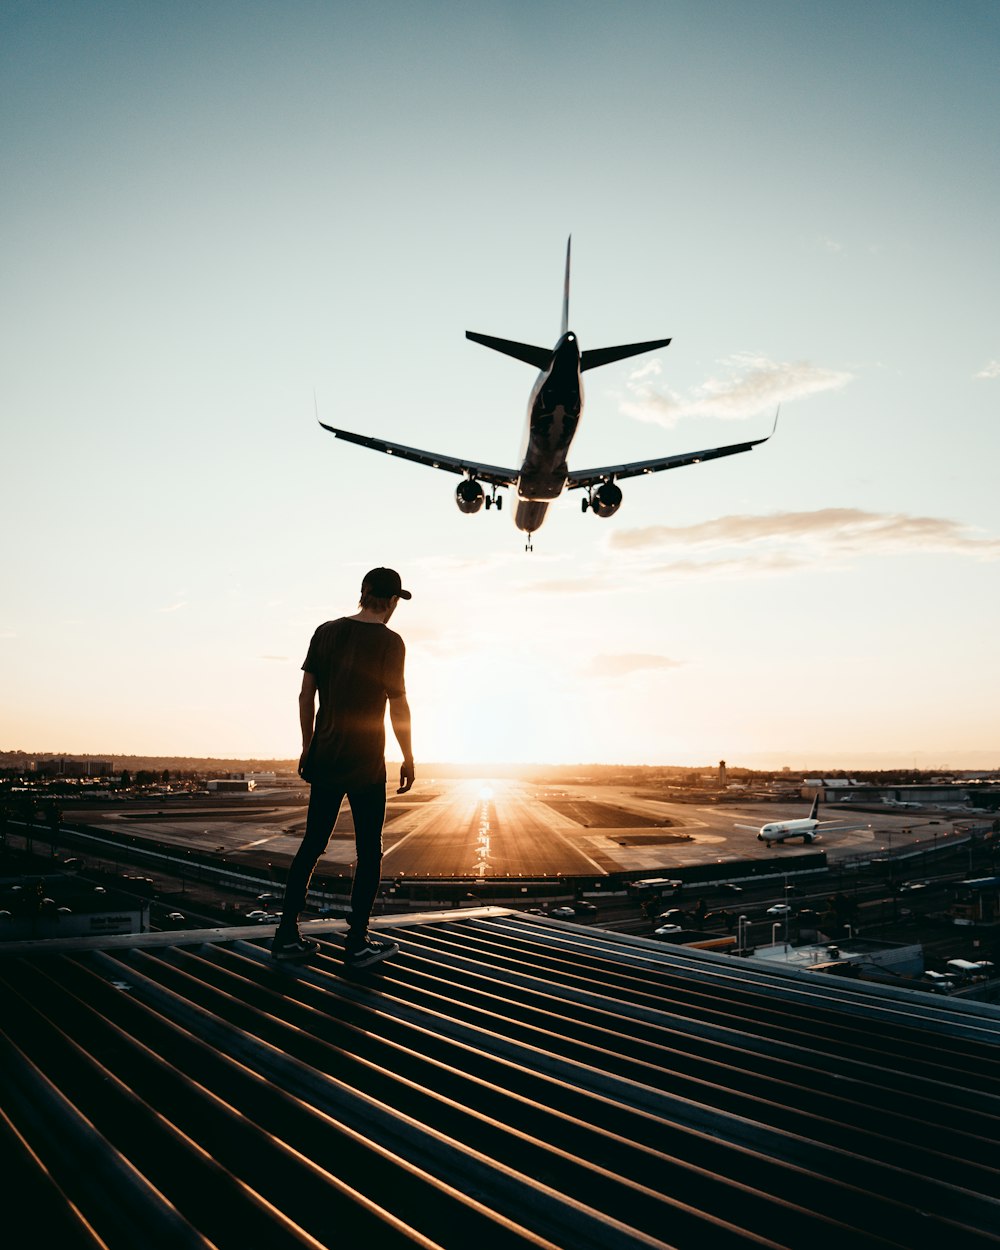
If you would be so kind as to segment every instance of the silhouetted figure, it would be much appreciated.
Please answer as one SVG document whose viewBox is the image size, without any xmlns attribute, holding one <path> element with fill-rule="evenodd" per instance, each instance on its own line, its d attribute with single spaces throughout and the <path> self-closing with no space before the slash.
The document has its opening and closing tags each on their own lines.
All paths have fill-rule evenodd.
<svg viewBox="0 0 1000 1250">
<path fill-rule="evenodd" d="M 363 580 L 358 614 L 323 623 L 314 633 L 304 662 L 299 704 L 303 746 L 298 772 L 312 786 L 304 836 L 288 874 L 282 918 L 271 948 L 275 959 L 302 959 L 312 954 L 319 944 L 298 933 L 298 917 L 305 904 L 311 873 L 327 846 L 346 795 L 354 818 L 357 860 L 353 885 L 345 961 L 349 966 L 366 967 L 398 951 L 398 944 L 368 934 L 367 926 L 380 881 L 386 790 L 384 715 L 387 699 L 393 730 L 403 754 L 398 793 L 409 791 L 415 779 L 409 713 L 404 680 L 405 647 L 399 635 L 385 627 L 400 599 L 411 599 L 394 569 L 372 569 Z"/>
</svg>

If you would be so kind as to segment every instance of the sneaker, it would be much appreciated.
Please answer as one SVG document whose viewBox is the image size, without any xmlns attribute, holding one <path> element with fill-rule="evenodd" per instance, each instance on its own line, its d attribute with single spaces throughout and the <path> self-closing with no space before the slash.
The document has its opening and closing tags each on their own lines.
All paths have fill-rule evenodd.
<svg viewBox="0 0 1000 1250">
<path fill-rule="evenodd" d="M 271 950 L 272 958 L 278 960 L 293 960 L 309 958 L 319 950 L 319 945 L 317 941 L 296 935 L 294 939 L 278 939 L 277 937 L 273 940 Z"/>
<path fill-rule="evenodd" d="M 348 967 L 361 968 L 368 967 L 399 952 L 399 946 L 396 942 L 369 934 L 365 934 L 359 939 L 349 938 L 345 954 L 345 963 Z"/>
</svg>

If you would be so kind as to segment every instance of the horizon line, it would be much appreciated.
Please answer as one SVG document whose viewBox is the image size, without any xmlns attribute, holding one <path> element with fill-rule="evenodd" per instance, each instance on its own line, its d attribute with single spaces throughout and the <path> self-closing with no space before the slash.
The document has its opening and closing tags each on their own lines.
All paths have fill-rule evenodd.
<svg viewBox="0 0 1000 1250">
<path fill-rule="evenodd" d="M 977 771 L 1000 772 L 1000 762 L 989 766 L 980 762 L 944 763 L 939 758 L 933 762 L 917 764 L 922 753 L 905 752 L 908 761 L 885 762 L 893 758 L 891 753 L 874 757 L 884 762 L 857 757 L 848 763 L 742 763 L 737 761 L 704 761 L 697 763 L 679 763 L 636 761 L 603 762 L 596 760 L 561 761 L 493 760 L 475 761 L 431 760 L 418 765 L 424 772 L 439 769 L 485 770 L 602 768 L 607 769 L 670 769 L 680 771 L 705 770 L 717 772 L 722 762 L 728 771 L 829 773 L 858 771 Z M 167 761 L 171 759 L 185 759 L 193 763 L 218 764 L 275 765 L 295 772 L 299 757 L 220 755 L 199 755 L 180 752 L 87 752 L 60 750 L 30 750 L 13 748 L 0 750 L 0 756 L 18 756 L 26 758 L 66 758 L 113 763 L 117 760 L 134 760 Z M 975 750 L 972 755 L 982 757 L 990 754 L 1000 761 L 1000 751 Z M 398 765 L 400 758 L 387 755 L 386 767 Z M 781 753 L 766 751 L 760 755 L 776 757 Z"/>
</svg>

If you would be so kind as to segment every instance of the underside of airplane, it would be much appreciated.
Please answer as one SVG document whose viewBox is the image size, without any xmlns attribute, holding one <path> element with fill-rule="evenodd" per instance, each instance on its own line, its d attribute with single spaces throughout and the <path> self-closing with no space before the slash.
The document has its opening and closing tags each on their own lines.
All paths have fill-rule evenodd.
<svg viewBox="0 0 1000 1250">
<path fill-rule="evenodd" d="M 462 476 L 454 494 L 459 511 L 469 514 L 502 506 L 503 496 L 497 492 L 515 487 L 517 501 L 514 516 L 516 527 L 527 535 L 527 549 L 531 550 L 531 535 L 541 527 L 550 504 L 566 490 L 582 490 L 581 510 L 605 519 L 617 513 L 623 499 L 617 481 L 745 452 L 768 440 L 769 436 L 729 445 L 582 470 L 569 470 L 567 456 L 584 407 L 583 372 L 670 345 L 670 338 L 581 351 L 576 334 L 569 330 L 570 243 L 567 247 L 561 336 L 552 350 L 467 330 L 466 338 L 540 370 L 529 397 L 526 428 L 518 468 L 503 467 L 406 446 L 369 435 L 345 430 L 320 422 L 322 428 L 347 442 Z"/>
</svg>

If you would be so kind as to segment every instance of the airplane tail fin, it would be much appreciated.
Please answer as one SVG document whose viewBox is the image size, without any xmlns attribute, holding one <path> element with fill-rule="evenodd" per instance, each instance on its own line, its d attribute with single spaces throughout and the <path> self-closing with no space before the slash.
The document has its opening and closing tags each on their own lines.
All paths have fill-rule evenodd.
<svg viewBox="0 0 1000 1250">
<path fill-rule="evenodd" d="M 820 795 L 818 792 L 814 798 L 811 810 L 809 815 L 809 819 L 817 819 L 817 816 L 820 799 Z"/>
<path fill-rule="evenodd" d="M 470 340 L 531 365 L 544 372 L 550 366 L 553 354 L 551 350 L 531 345 L 481 334 L 477 332 L 467 331 L 465 336 Z M 567 242 L 561 334 L 566 334 L 568 330 L 571 252 L 571 235 Z"/>
<path fill-rule="evenodd" d="M 467 330 L 465 338 L 531 365 L 543 372 L 551 365 L 553 354 L 551 350 L 515 341 L 498 338 Z M 670 344 L 671 338 L 583 351 L 580 360 L 581 372 L 664 347 Z M 566 335 L 569 327 L 569 309 L 572 235 L 567 240 L 561 334 Z"/>
<path fill-rule="evenodd" d="M 564 284 L 564 295 L 562 321 L 561 328 L 561 335 L 565 335 L 568 331 L 569 323 L 570 268 L 571 258 L 571 234 L 567 242 L 565 273 Z"/>
<path fill-rule="evenodd" d="M 552 350 L 518 342 L 486 335 L 471 331 L 466 331 L 466 338 L 472 341 L 536 367 L 540 370 L 548 369 L 552 359 Z"/>
<path fill-rule="evenodd" d="M 598 367 L 669 345 L 672 339 L 665 339 L 598 349 L 585 350 L 581 354 L 581 372 Z"/>
</svg>

